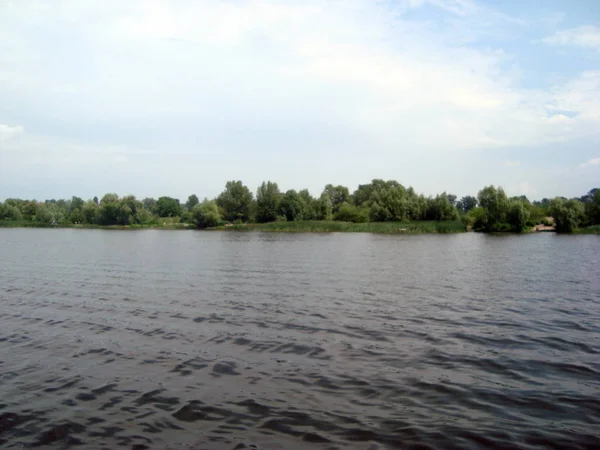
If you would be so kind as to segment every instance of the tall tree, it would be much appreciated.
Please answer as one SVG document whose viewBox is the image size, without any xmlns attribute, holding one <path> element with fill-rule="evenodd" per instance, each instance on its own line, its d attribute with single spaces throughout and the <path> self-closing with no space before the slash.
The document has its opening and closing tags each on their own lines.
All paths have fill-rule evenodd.
<svg viewBox="0 0 600 450">
<path fill-rule="evenodd" d="M 569 233 L 575 230 L 581 222 L 584 214 L 584 206 L 580 201 L 575 199 L 569 200 L 564 200 L 558 197 L 550 201 L 549 211 L 553 218 L 555 223 L 556 231 L 561 232 Z"/>
<path fill-rule="evenodd" d="M 270 182 L 264 182 L 258 187 L 256 197 L 256 205 L 257 209 L 256 214 L 256 218 L 257 222 L 262 223 L 275 221 L 277 218 L 280 201 L 281 201 L 281 195 L 277 183 Z"/>
<path fill-rule="evenodd" d="M 294 190 L 288 190 L 282 198 L 279 206 L 279 210 L 280 214 L 285 216 L 288 221 L 293 221 L 302 220 L 304 215 L 304 203 L 300 195 Z"/>
<path fill-rule="evenodd" d="M 476 197 L 470 196 L 464 196 L 458 201 L 456 205 L 458 210 L 462 212 L 463 213 L 467 213 L 471 210 L 477 206 L 478 201 Z"/>
<path fill-rule="evenodd" d="M 340 185 L 334 187 L 331 183 L 325 186 L 323 193 L 328 196 L 331 202 L 334 213 L 338 211 L 340 206 L 344 203 L 349 202 L 350 198 L 350 194 L 348 188 Z"/>
<path fill-rule="evenodd" d="M 171 197 L 163 196 L 158 199 L 155 207 L 156 213 L 159 217 L 175 217 L 181 215 L 182 209 L 179 200 Z"/>
<path fill-rule="evenodd" d="M 185 204 L 185 208 L 188 210 L 192 210 L 195 206 L 199 204 L 199 200 L 197 196 L 194 194 L 193 194 L 189 196 L 187 201 Z"/>
<path fill-rule="evenodd" d="M 225 189 L 218 197 L 216 201 L 218 205 L 222 208 L 225 219 L 229 221 L 240 221 L 245 222 L 249 220 L 251 214 L 252 206 L 253 196 L 249 189 L 240 181 L 230 181 L 226 183 Z"/>
<path fill-rule="evenodd" d="M 506 221 L 506 215 L 508 211 L 509 201 L 504 191 L 501 187 L 496 188 L 496 187 L 490 185 L 482 189 L 478 194 L 478 202 L 480 206 L 484 208 L 486 213 L 484 226 L 486 230 L 494 230 L 499 228 L 501 224 Z"/>
</svg>

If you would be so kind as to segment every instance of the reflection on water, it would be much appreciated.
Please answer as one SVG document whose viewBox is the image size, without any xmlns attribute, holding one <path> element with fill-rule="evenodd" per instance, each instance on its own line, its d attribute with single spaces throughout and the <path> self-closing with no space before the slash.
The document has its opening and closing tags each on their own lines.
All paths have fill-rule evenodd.
<svg viewBox="0 0 600 450">
<path fill-rule="evenodd" d="M 0 447 L 63 448 L 78 444 L 88 448 L 256 449 L 511 448 L 600 448 L 600 239 L 595 236 L 487 236 L 478 234 L 410 236 L 381 236 L 365 234 L 276 234 L 176 231 L 0 230 Z"/>
</svg>

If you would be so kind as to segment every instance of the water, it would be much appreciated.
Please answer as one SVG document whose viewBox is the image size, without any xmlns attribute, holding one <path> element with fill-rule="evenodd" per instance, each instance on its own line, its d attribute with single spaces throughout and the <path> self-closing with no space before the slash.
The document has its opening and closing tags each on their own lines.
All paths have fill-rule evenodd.
<svg viewBox="0 0 600 450">
<path fill-rule="evenodd" d="M 523 236 L 450 235 L 392 236 L 361 234 L 276 234 L 147 230 L 133 231 L 2 229 L 0 233 L 0 446 L 4 448 L 65 448 L 79 444 L 86 448 L 218 449 L 551 448 L 600 448 L 600 237 L 539 234 Z"/>
</svg>

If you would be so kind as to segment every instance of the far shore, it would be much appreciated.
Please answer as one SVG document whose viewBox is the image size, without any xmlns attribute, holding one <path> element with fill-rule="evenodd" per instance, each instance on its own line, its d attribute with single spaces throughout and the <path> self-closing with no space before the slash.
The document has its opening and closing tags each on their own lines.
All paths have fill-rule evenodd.
<svg viewBox="0 0 600 450">
<path fill-rule="evenodd" d="M 128 230 L 156 229 L 161 230 L 227 231 L 250 232 L 318 233 L 349 232 L 384 234 L 442 234 L 472 232 L 471 228 L 458 221 L 374 222 L 358 223 L 335 221 L 306 221 L 258 223 L 236 224 L 228 223 L 220 226 L 203 229 L 198 229 L 194 224 L 167 222 L 151 224 L 121 225 L 69 224 L 52 224 L 18 221 L 0 221 L 0 228 L 48 228 L 81 229 Z M 554 226 L 537 225 L 527 230 L 524 234 L 540 232 L 555 232 Z M 600 234 L 600 227 L 596 226 L 574 230 L 576 234 Z"/>
</svg>

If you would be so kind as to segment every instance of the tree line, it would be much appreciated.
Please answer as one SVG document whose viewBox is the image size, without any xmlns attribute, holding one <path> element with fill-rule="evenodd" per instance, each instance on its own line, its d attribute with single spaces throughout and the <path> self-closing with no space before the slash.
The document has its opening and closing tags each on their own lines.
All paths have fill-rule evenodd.
<svg viewBox="0 0 600 450">
<path fill-rule="evenodd" d="M 537 224 L 548 224 L 548 217 L 553 217 L 557 232 L 570 232 L 581 227 L 600 225 L 600 190 L 594 188 L 582 197 L 569 199 L 562 197 L 531 202 L 525 196 L 509 198 L 501 187 L 486 186 L 475 196 L 466 196 L 459 199 L 454 195 L 444 192 L 433 197 L 417 194 L 412 187 L 405 187 L 397 181 L 374 179 L 370 183 L 360 185 L 352 194 L 346 186 L 327 184 L 319 197 L 313 197 L 307 189 L 282 192 L 276 183 L 270 181 L 261 183 L 255 194 L 240 181 L 228 181 L 222 193 L 214 199 L 205 199 L 201 202 L 195 194 L 190 195 L 185 203 L 168 196 L 140 200 L 131 195 L 123 197 L 110 193 L 86 201 L 78 197 L 40 202 L 35 200 L 9 199 L 0 204 L 0 221 L 23 221 L 41 224 L 136 225 L 155 225 L 165 218 L 178 218 L 179 222 L 193 224 L 201 229 L 232 223 L 315 220 L 332 220 L 352 222 L 462 221 L 466 227 L 482 231 L 506 231 L 521 232 Z"/>
</svg>

